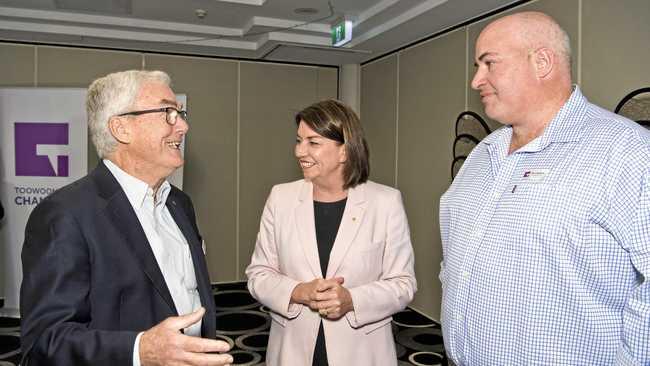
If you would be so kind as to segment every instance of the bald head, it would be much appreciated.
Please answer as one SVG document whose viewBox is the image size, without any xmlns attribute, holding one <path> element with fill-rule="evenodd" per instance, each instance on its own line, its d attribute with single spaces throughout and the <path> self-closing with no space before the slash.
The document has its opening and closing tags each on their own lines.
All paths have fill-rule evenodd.
<svg viewBox="0 0 650 366">
<path fill-rule="evenodd" d="M 543 13 L 530 11 L 513 14 L 503 17 L 491 23 L 482 31 L 481 36 L 494 32 L 502 33 L 515 39 L 519 46 L 531 51 L 544 47 L 550 49 L 557 55 L 558 66 L 562 67 L 565 71 L 570 73 L 571 63 L 571 53 L 570 40 L 568 35 L 553 18 Z"/>
<path fill-rule="evenodd" d="M 473 88 L 479 91 L 487 116 L 505 124 L 515 125 L 542 126 L 564 103 L 572 93 L 569 40 L 565 31 L 548 15 L 537 12 L 523 12 L 501 18 L 489 24 L 481 33 L 476 44 L 475 62 L 477 69 L 471 84 Z"/>
</svg>

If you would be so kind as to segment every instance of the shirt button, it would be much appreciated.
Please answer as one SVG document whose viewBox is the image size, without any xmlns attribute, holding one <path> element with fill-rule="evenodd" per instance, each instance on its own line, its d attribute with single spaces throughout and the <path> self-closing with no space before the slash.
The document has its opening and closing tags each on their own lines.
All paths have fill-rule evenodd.
<svg viewBox="0 0 650 366">
<path fill-rule="evenodd" d="M 491 197 L 493 200 L 497 200 L 499 197 L 499 193 L 498 191 L 494 191 L 491 195 Z"/>
<path fill-rule="evenodd" d="M 461 315 L 456 315 L 456 319 L 457 321 L 461 321 L 463 320 L 463 316 Z"/>
<path fill-rule="evenodd" d="M 463 278 L 468 279 L 470 277 L 470 273 L 468 271 L 464 271 L 462 274 Z"/>
</svg>

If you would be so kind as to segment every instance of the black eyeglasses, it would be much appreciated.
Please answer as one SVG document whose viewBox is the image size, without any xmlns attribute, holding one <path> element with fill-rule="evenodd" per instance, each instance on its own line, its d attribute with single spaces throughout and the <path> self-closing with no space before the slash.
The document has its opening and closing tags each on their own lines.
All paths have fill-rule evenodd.
<svg viewBox="0 0 650 366">
<path fill-rule="evenodd" d="M 166 122 L 170 125 L 175 125 L 179 116 L 185 121 L 187 122 L 188 115 L 187 111 L 183 110 L 179 110 L 174 107 L 164 107 L 160 108 L 154 109 L 128 112 L 117 115 L 118 116 L 135 115 L 139 115 L 153 113 L 166 112 Z"/>
</svg>

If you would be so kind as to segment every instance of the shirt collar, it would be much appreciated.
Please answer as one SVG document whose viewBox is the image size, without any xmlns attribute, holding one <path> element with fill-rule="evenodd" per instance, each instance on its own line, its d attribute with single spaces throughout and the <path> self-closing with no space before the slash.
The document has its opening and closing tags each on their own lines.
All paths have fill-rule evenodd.
<svg viewBox="0 0 650 366">
<path fill-rule="evenodd" d="M 578 86 L 574 84 L 574 89 L 571 95 L 546 128 L 542 136 L 541 146 L 545 146 L 553 142 L 574 142 L 579 140 L 584 126 L 584 114 L 587 108 L 587 101 Z"/>
<path fill-rule="evenodd" d="M 103 162 L 116 179 L 122 188 L 131 204 L 135 208 L 141 208 L 145 201 L 147 195 L 152 196 L 153 192 L 152 188 L 145 182 L 127 173 L 111 161 L 107 159 L 103 159 Z M 166 201 L 171 189 L 169 182 L 166 179 L 161 185 L 157 192 L 157 196 L 154 201 L 157 205 L 163 203 L 163 205 Z"/>
<path fill-rule="evenodd" d="M 583 116 L 587 108 L 587 100 L 581 92 L 579 86 L 574 85 L 573 91 L 570 97 L 561 108 L 545 129 L 542 135 L 537 138 L 527 145 L 527 151 L 540 151 L 553 142 L 574 142 L 579 141 L 584 122 Z M 484 143 L 488 145 L 497 144 L 509 144 L 512 136 L 512 126 L 508 125 L 499 129 L 484 139 Z"/>
</svg>

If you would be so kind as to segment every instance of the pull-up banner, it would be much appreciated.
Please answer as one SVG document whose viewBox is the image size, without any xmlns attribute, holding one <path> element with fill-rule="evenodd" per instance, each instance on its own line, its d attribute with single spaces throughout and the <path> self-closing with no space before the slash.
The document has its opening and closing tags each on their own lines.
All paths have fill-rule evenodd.
<svg viewBox="0 0 650 366">
<path fill-rule="evenodd" d="M 0 200 L 5 209 L 5 217 L 0 223 L 0 297 L 5 297 L 5 310 L 19 309 L 19 291 L 22 275 L 20 256 L 26 222 L 33 208 L 49 194 L 87 174 L 87 123 L 85 111 L 86 89 L 72 88 L 0 88 Z"/>
</svg>

